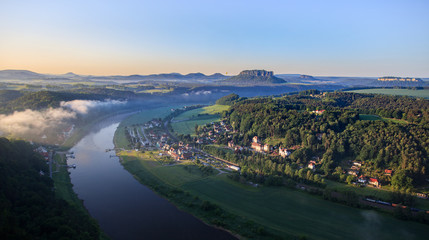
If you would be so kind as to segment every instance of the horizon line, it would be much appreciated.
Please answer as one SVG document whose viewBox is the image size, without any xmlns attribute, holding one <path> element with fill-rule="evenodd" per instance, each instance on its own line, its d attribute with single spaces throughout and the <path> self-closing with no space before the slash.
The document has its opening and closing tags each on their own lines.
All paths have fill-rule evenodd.
<svg viewBox="0 0 429 240">
<path fill-rule="evenodd" d="M 169 74 L 177 74 L 184 75 L 201 73 L 202 74 L 208 76 L 216 74 L 221 74 L 225 76 L 235 76 L 239 74 L 235 74 L 229 75 L 228 72 L 224 73 L 219 72 L 215 72 L 211 74 L 207 74 L 202 72 L 189 72 L 185 73 L 173 72 L 163 72 L 144 74 L 137 73 L 129 74 L 104 74 L 106 75 L 100 74 L 81 74 L 70 71 L 63 73 L 43 73 L 32 70 L 24 69 L 2 69 L 1 71 L 27 71 L 39 74 L 52 75 L 57 75 L 74 74 L 80 76 L 104 76 L 108 77 L 113 76 L 131 76 L 135 75 L 146 76 L 152 75 Z M 394 74 L 389 75 L 371 76 L 366 76 L 344 75 L 319 75 L 315 74 L 297 73 L 274 73 L 274 75 L 304 75 L 320 77 L 346 77 L 351 78 L 349 77 L 366 78 L 375 78 L 391 76 L 396 77 L 402 77 L 407 78 L 405 77 L 416 78 L 429 78 L 429 77 L 406 76 L 397 76 Z M 266 70 L 264 69 L 247 69 L 239 71 L 252 70 Z M 270 69 L 265 71 L 271 71 Z"/>
</svg>

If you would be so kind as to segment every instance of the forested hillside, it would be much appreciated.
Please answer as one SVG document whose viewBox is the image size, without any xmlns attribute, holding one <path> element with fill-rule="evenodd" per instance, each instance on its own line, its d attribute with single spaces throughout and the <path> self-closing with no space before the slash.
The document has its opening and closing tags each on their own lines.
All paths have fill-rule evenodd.
<svg viewBox="0 0 429 240">
<path fill-rule="evenodd" d="M 245 155 L 239 154 L 224 156 L 230 160 L 238 162 L 243 166 L 243 175 L 262 182 L 268 177 L 289 175 L 295 177 L 301 172 L 300 177 L 306 179 L 305 170 L 310 161 L 315 161 L 317 173 L 339 181 L 356 181 L 357 175 L 348 177 L 347 171 L 353 161 L 363 164 L 358 174 L 378 179 L 384 184 L 390 184 L 399 189 L 409 189 L 427 184 L 429 161 L 429 100 L 413 98 L 349 93 L 333 93 L 321 94 L 317 91 L 307 91 L 300 94 L 274 98 L 259 98 L 242 100 L 236 103 L 224 114 L 227 124 L 231 124 L 234 133 L 230 135 L 224 134 L 218 136 L 217 142 L 226 145 L 229 141 L 244 146 L 250 146 L 253 137 L 257 136 L 268 144 L 274 142 L 279 147 L 293 149 L 291 155 L 284 159 L 274 154 L 268 155 Z M 364 118 L 365 114 L 375 114 L 376 120 L 368 120 Z M 313 171 L 308 178 L 314 180 Z M 388 175 L 385 170 L 393 170 Z"/>
<path fill-rule="evenodd" d="M 43 158 L 33 151 L 33 147 L 29 144 L 23 141 L 10 141 L 5 138 L 0 138 L 0 235 L 2 239 L 50 239 L 54 240 L 61 239 L 98 239 L 100 234 L 99 228 L 96 222 L 88 217 L 88 215 L 73 207 L 63 200 L 56 198 L 53 186 L 53 182 L 49 177 L 47 166 Z"/>
</svg>

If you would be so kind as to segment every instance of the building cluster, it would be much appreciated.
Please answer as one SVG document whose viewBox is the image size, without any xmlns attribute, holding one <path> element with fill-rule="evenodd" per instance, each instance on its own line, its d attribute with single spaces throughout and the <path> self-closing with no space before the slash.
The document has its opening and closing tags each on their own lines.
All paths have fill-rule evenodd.
<svg viewBox="0 0 429 240">
<path fill-rule="evenodd" d="M 324 110 L 315 110 L 311 112 L 315 114 L 317 115 L 320 115 L 324 113 L 326 111 Z"/>
<path fill-rule="evenodd" d="M 234 150 L 236 153 L 241 152 L 245 149 L 242 146 L 238 145 L 235 144 L 234 141 L 233 142 L 232 140 L 228 142 L 228 147 Z"/>
<path fill-rule="evenodd" d="M 225 120 L 218 122 L 213 122 L 203 127 L 198 135 L 198 136 L 195 142 L 198 144 L 204 144 L 217 143 L 217 138 L 222 134 L 227 134 L 230 139 L 232 136 L 228 134 L 232 133 L 236 133 L 233 130 L 232 126 L 227 123 Z"/>
<path fill-rule="evenodd" d="M 162 121 L 159 119 L 154 119 L 142 125 L 139 125 L 131 128 L 127 128 L 128 133 L 131 138 L 131 140 L 135 145 L 136 151 L 140 147 L 145 147 L 149 148 L 154 147 L 161 147 L 169 141 L 170 139 L 169 135 L 166 133 L 162 127 Z"/>
<path fill-rule="evenodd" d="M 379 179 L 372 177 L 368 177 L 361 174 L 362 175 L 359 175 L 361 167 L 362 167 L 362 163 L 357 161 L 353 161 L 355 162 L 352 162 L 352 166 L 348 169 L 347 173 L 348 175 L 352 175 L 358 177 L 357 179 L 357 183 L 364 185 L 368 185 L 376 187 L 381 187 L 381 183 L 380 183 Z M 391 176 L 392 174 L 392 170 L 386 169 L 385 171 L 385 175 Z"/>
<path fill-rule="evenodd" d="M 359 162 L 355 162 L 357 161 L 353 162 L 351 167 L 350 168 L 347 173 L 350 175 L 356 176 L 357 177 L 360 171 L 361 165 L 363 165 Z"/>
<path fill-rule="evenodd" d="M 162 121 L 159 119 L 152 119 L 152 120 L 148 122 L 143 125 L 144 128 L 152 128 L 161 127 L 162 125 Z"/>
<path fill-rule="evenodd" d="M 193 151 L 192 147 L 188 144 L 184 145 L 183 142 L 178 142 L 180 143 L 176 146 L 170 146 L 169 144 L 165 144 L 161 146 L 162 151 L 163 150 L 175 160 L 177 161 L 191 159 L 193 155 Z"/>
<path fill-rule="evenodd" d="M 254 136 L 252 139 L 251 148 L 252 149 L 257 152 L 266 153 L 274 155 L 274 156 L 279 155 L 284 158 L 288 157 L 292 152 L 293 151 L 298 149 L 302 146 L 296 145 L 289 148 L 278 147 L 274 147 L 268 144 L 263 144 L 258 136 Z M 274 149 L 278 149 L 279 150 L 274 150 Z"/>
</svg>

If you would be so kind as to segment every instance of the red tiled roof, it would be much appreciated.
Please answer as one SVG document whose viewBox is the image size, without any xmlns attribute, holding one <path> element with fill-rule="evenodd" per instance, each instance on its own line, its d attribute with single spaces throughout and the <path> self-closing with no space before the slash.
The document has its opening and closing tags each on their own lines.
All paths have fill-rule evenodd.
<svg viewBox="0 0 429 240">
<path fill-rule="evenodd" d="M 369 182 L 378 182 L 378 179 L 373 178 L 369 178 Z"/>
</svg>

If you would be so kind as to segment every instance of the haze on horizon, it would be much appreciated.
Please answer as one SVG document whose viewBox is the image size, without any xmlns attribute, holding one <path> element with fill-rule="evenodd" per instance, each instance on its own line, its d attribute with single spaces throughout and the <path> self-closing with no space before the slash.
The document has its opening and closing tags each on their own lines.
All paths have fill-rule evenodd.
<svg viewBox="0 0 429 240">
<path fill-rule="evenodd" d="M 298 73 L 315 75 L 356 76 L 381 76 L 388 75 L 422 77 L 429 77 L 429 14 L 429 1 L 421 0 L 343 1 L 339 0 L 269 1 L 199 1 L 193 0 L 139 1 L 135 0 L 117 1 L 45 1 L 9 1 L 0 1 L 0 69 L 24 69 L 42 73 L 60 73 L 73 72 L 79 74 L 104 75 L 121 75 L 177 72 L 181 73 L 200 72 L 207 74 L 220 73 L 236 74 L 245 69 L 263 69 L 272 70 L 276 73 Z"/>
</svg>

